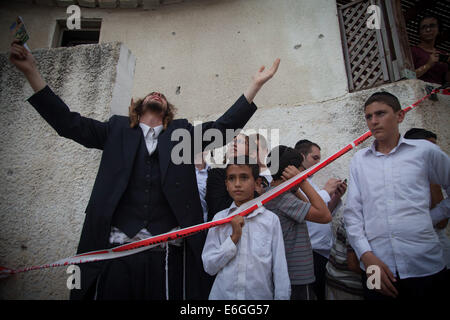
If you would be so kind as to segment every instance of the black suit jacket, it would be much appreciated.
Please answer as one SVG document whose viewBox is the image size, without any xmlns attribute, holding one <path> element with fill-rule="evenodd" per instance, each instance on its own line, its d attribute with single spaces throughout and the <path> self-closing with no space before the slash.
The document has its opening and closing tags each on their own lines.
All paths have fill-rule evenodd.
<svg viewBox="0 0 450 320">
<path fill-rule="evenodd" d="M 86 147 L 103 150 L 101 161 L 88 205 L 78 248 L 77 253 L 83 253 L 108 247 L 112 216 L 119 201 L 127 186 L 138 147 L 141 131 L 140 127 L 130 128 L 128 117 L 114 115 L 107 122 L 102 122 L 82 116 L 78 113 L 70 111 L 66 104 L 47 86 L 27 99 L 38 112 L 56 131 L 60 136 L 74 140 Z M 211 127 L 220 130 L 223 134 L 222 144 L 227 144 L 225 130 L 243 128 L 256 110 L 256 106 L 247 102 L 243 94 L 224 115 L 214 122 L 206 122 L 194 128 L 186 119 L 173 120 L 159 136 L 157 145 L 161 171 L 162 189 L 181 228 L 202 223 L 202 209 L 196 184 L 195 169 L 192 161 L 188 164 L 174 164 L 171 160 L 171 151 L 179 141 L 171 141 L 171 133 L 177 129 L 186 129 L 193 139 L 194 130 L 204 132 Z M 203 232 L 187 238 L 188 256 L 188 266 L 192 276 L 187 278 L 187 298 L 205 298 L 205 292 L 199 292 L 198 279 L 203 271 L 201 257 L 205 236 Z M 101 263 L 89 263 L 82 266 L 82 290 L 72 290 L 71 298 L 86 298 L 87 291 L 92 285 L 101 267 Z M 210 142 L 203 142 L 203 147 L 207 146 Z"/>
</svg>

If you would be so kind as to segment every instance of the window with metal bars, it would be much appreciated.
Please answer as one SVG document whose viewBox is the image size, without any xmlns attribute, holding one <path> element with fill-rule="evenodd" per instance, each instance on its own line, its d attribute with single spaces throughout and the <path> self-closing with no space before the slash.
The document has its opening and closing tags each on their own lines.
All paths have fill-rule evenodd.
<svg viewBox="0 0 450 320">
<path fill-rule="evenodd" d="M 387 83 L 409 78 L 416 78 L 410 50 L 411 46 L 415 45 L 419 42 L 418 33 L 418 23 L 423 16 L 431 14 L 441 20 L 441 36 L 435 47 L 441 50 L 450 53 L 449 29 L 450 5 L 448 0 L 337 0 L 342 43 L 346 65 L 348 83 L 350 92 L 371 88 Z M 367 22 L 370 16 L 370 6 L 377 6 L 380 13 L 380 28 L 369 28 Z"/>
</svg>

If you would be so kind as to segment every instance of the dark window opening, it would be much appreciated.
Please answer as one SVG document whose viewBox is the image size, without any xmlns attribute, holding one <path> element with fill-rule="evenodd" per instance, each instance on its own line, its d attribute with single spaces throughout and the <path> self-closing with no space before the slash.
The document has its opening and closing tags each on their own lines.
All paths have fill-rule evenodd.
<svg viewBox="0 0 450 320">
<path fill-rule="evenodd" d="M 95 44 L 99 42 L 101 23 L 101 19 L 81 19 L 81 28 L 78 30 L 75 29 L 73 30 L 68 29 L 66 25 L 66 20 L 57 20 L 56 28 L 54 37 L 53 42 L 53 47 L 69 47 L 84 44 Z"/>
</svg>

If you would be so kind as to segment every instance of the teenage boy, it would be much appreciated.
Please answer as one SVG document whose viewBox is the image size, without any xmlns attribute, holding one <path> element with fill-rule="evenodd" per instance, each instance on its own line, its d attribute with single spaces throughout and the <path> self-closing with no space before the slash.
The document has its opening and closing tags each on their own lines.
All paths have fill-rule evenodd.
<svg viewBox="0 0 450 320">
<path fill-rule="evenodd" d="M 293 188 L 293 192 L 297 190 L 299 186 L 306 195 L 310 201 L 309 203 L 302 201 L 290 191 L 285 192 L 266 204 L 266 208 L 277 214 L 280 220 L 285 243 L 286 255 L 291 283 L 291 300 L 312 300 L 316 298 L 312 285 L 315 281 L 314 268 L 313 253 L 306 223 L 306 220 L 322 224 L 329 223 L 332 219 L 331 214 L 327 206 L 320 196 L 314 189 L 308 181 L 305 180 Z M 273 180 L 271 186 L 268 191 L 294 176 L 300 172 L 298 168 L 302 165 L 303 158 L 299 151 L 283 145 L 277 147 L 279 156 L 278 170 L 273 175 Z M 277 154 L 273 150 L 270 154 Z"/>
<path fill-rule="evenodd" d="M 450 216 L 450 199 L 443 200 L 430 211 L 430 183 L 440 184 L 449 194 L 450 190 L 450 159 L 439 147 L 427 141 L 404 139 L 399 133 L 399 124 L 403 121 L 405 114 L 397 98 L 386 92 L 379 92 L 372 95 L 364 104 L 364 112 L 367 125 L 376 139 L 372 145 L 357 152 L 352 159 L 350 167 L 350 180 L 344 218 L 349 240 L 361 262 L 361 268 L 366 269 L 370 266 L 375 266 L 368 281 L 376 287 L 372 291 L 367 287 L 366 272 L 363 273 L 364 294 L 366 299 L 393 298 L 418 298 L 443 297 L 445 266 L 442 249 L 433 227 L 433 221 L 440 221 Z M 378 290 L 376 279 L 380 278 Z"/>
<path fill-rule="evenodd" d="M 333 244 L 333 235 L 331 222 L 327 224 L 320 224 L 309 221 L 306 222 L 313 250 L 314 266 L 314 271 L 316 280 L 314 284 L 314 290 L 318 300 L 325 300 L 326 267 Z M 307 180 L 320 196 L 328 207 L 333 217 L 340 208 L 342 203 L 341 199 L 347 188 L 346 182 L 335 178 L 330 178 L 322 190 L 315 184 L 310 176 Z M 321 158 L 321 149 L 318 144 L 303 138 L 297 142 L 294 148 L 302 154 L 303 158 L 302 166 L 305 170 L 310 168 L 320 162 Z"/>
<path fill-rule="evenodd" d="M 262 206 L 245 217 L 237 215 L 227 224 L 215 227 L 209 230 L 202 255 L 204 269 L 208 274 L 216 276 L 209 298 L 211 300 L 270 300 L 274 299 L 288 300 L 290 296 L 290 284 L 286 260 L 282 231 L 278 217 L 273 213 Z M 259 165 L 251 163 L 249 158 L 246 156 L 242 158 L 236 158 L 226 167 L 226 187 L 234 202 L 229 208 L 221 211 L 214 216 L 213 220 L 218 220 L 233 214 L 241 205 L 253 199 L 256 186 L 256 181 L 259 175 Z"/>
</svg>

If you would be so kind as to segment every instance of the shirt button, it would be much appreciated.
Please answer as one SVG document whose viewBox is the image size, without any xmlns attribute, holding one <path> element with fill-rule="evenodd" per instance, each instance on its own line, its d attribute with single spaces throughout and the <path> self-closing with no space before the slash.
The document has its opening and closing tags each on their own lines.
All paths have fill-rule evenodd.
<svg viewBox="0 0 450 320">
<path fill-rule="evenodd" d="M 148 205 L 144 205 L 144 208 L 147 209 L 148 207 Z"/>
<path fill-rule="evenodd" d="M 149 191 L 149 189 L 146 189 L 145 192 L 148 193 Z"/>
</svg>

